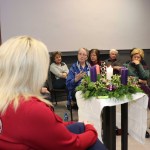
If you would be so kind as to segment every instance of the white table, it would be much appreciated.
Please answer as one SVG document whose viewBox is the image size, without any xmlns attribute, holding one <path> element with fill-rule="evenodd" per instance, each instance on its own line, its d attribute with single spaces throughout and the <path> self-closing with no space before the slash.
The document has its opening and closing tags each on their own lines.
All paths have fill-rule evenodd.
<svg viewBox="0 0 150 150">
<path fill-rule="evenodd" d="M 83 121 L 86 120 L 94 124 L 94 125 L 97 130 L 99 139 L 102 140 L 101 134 L 102 134 L 102 112 L 103 112 L 105 108 L 110 110 L 107 110 L 106 109 L 107 113 L 109 111 L 109 122 L 114 124 L 113 125 L 113 126 L 110 130 L 114 128 L 116 123 L 116 118 L 115 120 L 116 115 L 115 112 L 116 114 L 115 106 L 120 105 L 121 105 L 124 117 L 122 117 L 122 128 L 127 130 L 125 135 L 121 143 L 127 145 L 127 136 L 127 132 L 134 138 L 138 141 L 142 143 L 144 143 L 145 139 L 145 135 L 147 127 L 147 110 L 148 100 L 148 96 L 143 93 L 138 93 L 133 95 L 133 99 L 132 101 L 128 99 L 121 100 L 111 99 L 97 99 L 93 97 L 87 100 L 84 99 L 81 91 L 78 91 L 76 94 L 77 103 L 79 108 L 78 113 L 79 121 Z M 114 140 L 111 142 L 113 146 L 113 143 L 117 141 L 114 139 L 115 135 L 113 135 L 110 140 Z M 117 117 L 117 125 L 119 121 L 120 121 Z M 115 134 L 115 129 L 114 130 L 112 134 Z M 106 140 L 109 140 L 108 136 Z M 112 117 L 114 118 L 112 121 Z M 105 131 L 104 133 L 103 135 L 105 135 Z M 125 149 L 127 148 L 123 148 L 121 149 Z M 110 115 L 115 114 L 112 116 Z M 109 125 L 112 126 L 112 124 Z M 104 118 L 107 119 L 108 119 L 108 118 Z"/>
</svg>

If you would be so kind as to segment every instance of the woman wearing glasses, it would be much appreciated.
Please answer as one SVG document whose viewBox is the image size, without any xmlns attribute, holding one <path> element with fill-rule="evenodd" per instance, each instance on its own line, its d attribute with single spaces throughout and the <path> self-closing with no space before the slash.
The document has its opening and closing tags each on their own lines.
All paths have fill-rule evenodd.
<svg viewBox="0 0 150 150">
<path fill-rule="evenodd" d="M 87 60 L 88 59 L 88 55 L 89 53 L 87 49 L 85 48 L 80 48 L 78 51 L 78 53 L 77 58 L 78 58 L 77 62 L 73 64 L 69 70 L 69 71 L 66 81 L 66 85 L 69 92 L 68 102 L 67 103 L 67 107 L 70 108 L 71 102 L 72 100 L 73 102 L 74 103 L 72 108 L 77 109 L 75 94 L 76 93 L 75 88 L 80 84 L 81 80 L 84 76 L 89 74 L 89 71 L 90 65 Z"/>
</svg>

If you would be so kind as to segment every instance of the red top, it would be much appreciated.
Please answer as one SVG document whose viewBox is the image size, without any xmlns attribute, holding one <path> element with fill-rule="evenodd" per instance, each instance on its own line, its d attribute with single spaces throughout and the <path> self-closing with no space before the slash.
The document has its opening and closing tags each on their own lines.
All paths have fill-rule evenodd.
<svg viewBox="0 0 150 150">
<path fill-rule="evenodd" d="M 21 101 L 19 106 L 16 112 L 15 113 L 14 109 L 11 104 L 4 115 L 0 116 L 0 150 L 85 150 L 95 142 L 97 138 L 97 133 L 91 124 L 85 125 L 85 132 L 81 134 L 75 134 L 70 132 L 66 127 L 67 124 L 71 123 L 73 122 L 68 122 L 68 123 L 63 122 L 61 118 L 55 114 L 51 108 L 41 101 L 34 97 L 31 97 L 29 101 L 24 101 L 23 99 L 19 100 Z"/>
</svg>

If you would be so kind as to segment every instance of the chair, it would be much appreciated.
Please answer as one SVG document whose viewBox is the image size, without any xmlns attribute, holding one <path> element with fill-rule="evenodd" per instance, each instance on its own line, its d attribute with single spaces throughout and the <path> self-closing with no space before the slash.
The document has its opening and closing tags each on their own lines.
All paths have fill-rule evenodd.
<svg viewBox="0 0 150 150">
<path fill-rule="evenodd" d="M 68 92 L 66 88 L 62 89 L 57 89 L 53 88 L 53 86 L 52 81 L 55 80 L 55 75 L 51 72 L 49 72 L 48 75 L 48 80 L 50 87 L 49 85 L 49 90 L 51 94 L 51 99 L 53 103 L 55 101 L 56 106 L 58 101 L 56 100 L 61 97 L 61 98 L 64 97 L 67 99 L 68 95 Z M 71 121 L 73 121 L 72 107 L 70 107 L 69 112 L 70 110 Z"/>
</svg>

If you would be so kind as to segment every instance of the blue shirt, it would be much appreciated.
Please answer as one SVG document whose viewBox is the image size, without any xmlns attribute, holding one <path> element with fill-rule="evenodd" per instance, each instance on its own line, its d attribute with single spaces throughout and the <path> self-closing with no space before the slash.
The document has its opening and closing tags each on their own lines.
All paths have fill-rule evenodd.
<svg viewBox="0 0 150 150">
<path fill-rule="evenodd" d="M 72 100 L 72 93 L 75 92 L 75 88 L 80 84 L 82 79 L 78 80 L 80 81 L 75 82 L 75 75 L 80 73 L 82 70 L 82 72 L 86 72 L 87 75 L 89 75 L 90 65 L 87 61 L 86 64 L 84 68 L 80 65 L 78 61 L 77 62 L 73 64 L 69 70 L 69 71 L 66 81 L 66 86 L 69 92 L 68 99 L 71 100 Z"/>
</svg>

